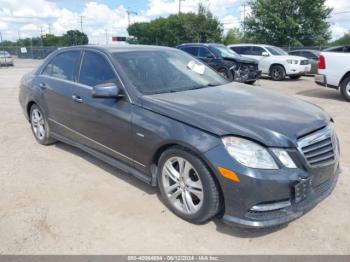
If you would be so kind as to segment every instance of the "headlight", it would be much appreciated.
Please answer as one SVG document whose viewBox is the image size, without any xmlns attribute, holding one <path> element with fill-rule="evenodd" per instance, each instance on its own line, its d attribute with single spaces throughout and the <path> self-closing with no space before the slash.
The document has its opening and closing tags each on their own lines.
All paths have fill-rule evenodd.
<svg viewBox="0 0 350 262">
<path fill-rule="evenodd" d="M 285 167 L 290 168 L 297 168 L 294 162 L 291 158 L 287 151 L 283 149 L 277 148 L 273 148 L 272 151 Z"/>
<path fill-rule="evenodd" d="M 288 62 L 286 63 L 293 64 L 298 64 L 299 61 L 297 60 L 289 59 L 285 60 Z"/>
<path fill-rule="evenodd" d="M 242 138 L 229 136 L 222 139 L 224 145 L 229 154 L 236 160 L 243 165 L 254 168 L 267 169 L 278 169 L 277 165 L 272 157 L 266 149 L 260 145 L 254 142 Z"/>
</svg>

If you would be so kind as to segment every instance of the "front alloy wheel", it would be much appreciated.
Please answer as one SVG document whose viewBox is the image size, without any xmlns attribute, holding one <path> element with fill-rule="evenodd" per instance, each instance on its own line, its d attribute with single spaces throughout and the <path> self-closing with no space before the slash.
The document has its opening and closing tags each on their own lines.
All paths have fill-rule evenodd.
<svg viewBox="0 0 350 262">
<path fill-rule="evenodd" d="M 191 152 L 179 146 L 175 146 L 162 153 L 158 163 L 158 183 L 161 195 L 164 202 L 176 215 L 188 221 L 196 224 L 205 222 L 217 214 L 220 209 L 220 195 L 218 186 L 212 174 L 204 162 L 198 157 Z"/>
<path fill-rule="evenodd" d="M 203 202 L 203 188 L 202 183 L 199 176 L 197 172 L 189 162 L 183 158 L 179 157 L 172 157 L 166 161 L 162 171 L 162 178 L 163 186 L 170 203 L 179 211 L 185 214 L 194 214 L 198 211 L 201 206 Z"/>
<path fill-rule="evenodd" d="M 270 71 L 270 75 L 272 79 L 272 80 L 276 81 L 280 81 L 285 79 L 285 71 L 283 67 L 279 65 L 273 65 Z"/>
</svg>

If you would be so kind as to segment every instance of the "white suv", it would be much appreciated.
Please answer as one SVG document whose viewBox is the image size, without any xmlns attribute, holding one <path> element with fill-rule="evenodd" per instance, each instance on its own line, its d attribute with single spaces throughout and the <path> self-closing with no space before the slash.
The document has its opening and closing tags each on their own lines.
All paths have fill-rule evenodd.
<svg viewBox="0 0 350 262">
<path fill-rule="evenodd" d="M 292 79 L 297 79 L 304 74 L 309 73 L 311 69 L 311 65 L 309 60 L 303 57 L 296 56 L 292 56 L 280 48 L 274 46 L 266 45 L 242 44 L 235 45 L 229 45 L 228 47 L 240 55 L 253 58 L 259 61 L 259 68 L 263 74 L 269 75 L 273 80 L 279 81 L 284 80 L 287 75 Z"/>
</svg>

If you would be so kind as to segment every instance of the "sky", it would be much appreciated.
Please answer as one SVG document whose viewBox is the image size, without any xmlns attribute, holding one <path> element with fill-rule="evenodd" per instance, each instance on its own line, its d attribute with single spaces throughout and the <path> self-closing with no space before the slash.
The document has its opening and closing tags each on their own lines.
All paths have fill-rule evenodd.
<svg viewBox="0 0 350 262">
<path fill-rule="evenodd" d="M 145 21 L 149 21 L 158 17 L 165 17 L 171 14 L 177 13 L 179 8 L 179 0 L 102 0 L 98 1 L 76 0 L 0 0 L 0 30 L 4 40 L 15 40 L 21 38 L 38 36 L 42 33 L 52 33 L 57 35 L 61 35 L 68 30 L 73 29 L 81 29 L 81 20 L 83 29 L 88 36 L 91 44 L 103 44 L 110 43 L 112 36 L 127 36 L 128 16 L 126 11 L 130 10 L 130 23 Z M 192 11 L 196 11 L 200 1 L 206 6 L 208 6 L 213 13 L 223 24 L 225 32 L 231 28 L 239 27 L 244 16 L 243 5 L 248 0 L 182 0 L 181 5 L 181 11 L 185 12 Z M 332 35 L 334 40 L 350 30 L 350 0 L 327 0 L 326 4 L 334 9 L 330 19 Z"/>
</svg>

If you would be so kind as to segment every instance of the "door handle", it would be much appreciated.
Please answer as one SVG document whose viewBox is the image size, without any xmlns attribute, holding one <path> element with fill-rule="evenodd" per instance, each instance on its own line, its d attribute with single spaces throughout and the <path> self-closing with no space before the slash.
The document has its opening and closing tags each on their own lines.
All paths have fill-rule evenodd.
<svg viewBox="0 0 350 262">
<path fill-rule="evenodd" d="M 75 102 L 82 103 L 83 101 L 81 97 L 76 95 L 73 95 L 72 98 Z"/>
<path fill-rule="evenodd" d="M 41 82 L 40 81 L 39 86 L 41 89 L 46 89 L 47 87 L 45 83 Z"/>
</svg>

